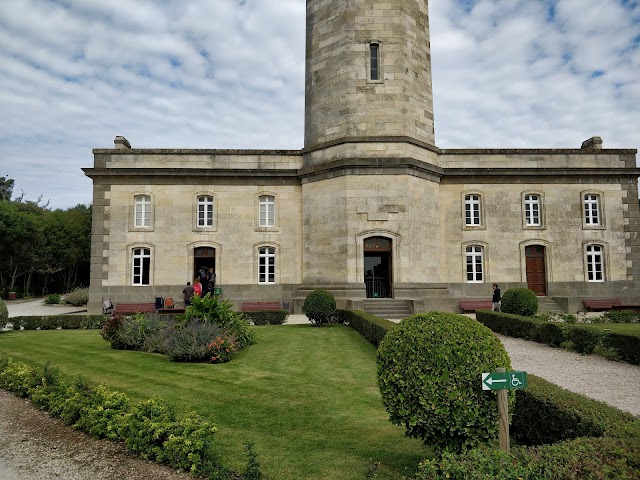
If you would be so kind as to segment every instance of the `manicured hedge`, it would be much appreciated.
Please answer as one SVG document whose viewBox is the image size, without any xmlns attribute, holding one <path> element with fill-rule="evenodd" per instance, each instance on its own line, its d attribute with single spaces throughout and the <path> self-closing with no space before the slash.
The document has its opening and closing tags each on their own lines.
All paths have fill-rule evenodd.
<svg viewBox="0 0 640 480">
<path fill-rule="evenodd" d="M 357 331 L 374 345 L 378 346 L 386 334 L 388 330 L 396 326 L 396 323 L 359 310 L 337 310 L 337 315 L 341 323 L 344 323 Z"/>
<path fill-rule="evenodd" d="M 477 310 L 476 319 L 495 332 L 509 336 L 538 342 L 554 346 L 564 346 L 580 353 L 589 354 L 594 352 L 603 353 L 609 358 L 622 360 L 636 365 L 640 364 L 640 335 L 635 336 L 592 329 L 576 324 L 549 322 L 534 318 L 483 310 Z"/>
<path fill-rule="evenodd" d="M 252 321 L 254 325 L 282 325 L 285 321 L 289 313 L 285 310 L 279 310 L 277 311 L 262 311 L 244 312 L 244 315 Z"/>
<path fill-rule="evenodd" d="M 27 330 L 48 330 L 61 328 L 62 329 L 100 329 L 105 322 L 106 318 L 104 315 L 57 315 L 53 316 L 22 316 L 9 318 L 9 322 L 13 324 L 13 329 L 16 330 L 22 329 Z"/>
<path fill-rule="evenodd" d="M 49 367 L 34 369 L 21 362 L 16 362 L 9 358 L 0 358 L 0 387 L 13 392 L 20 397 L 30 397 L 36 406 L 61 419 L 64 423 L 93 436 L 123 442 L 127 449 L 148 459 L 158 461 L 206 478 L 226 479 L 260 478 L 256 476 L 249 477 L 227 470 L 218 464 L 214 450 L 214 439 L 217 428 L 207 419 L 191 412 L 183 416 L 177 415 L 171 406 L 156 398 L 131 405 L 126 395 L 100 386 L 93 388 L 80 379 L 70 382 L 63 377 L 59 370 Z"/>
<path fill-rule="evenodd" d="M 512 435 L 521 446 L 513 447 L 510 456 L 502 452 L 494 445 L 488 445 L 456 455 L 447 453 L 438 458 L 427 460 L 420 465 L 417 479 L 473 478 L 480 479 L 490 479 L 494 478 L 530 480 L 600 478 L 633 479 L 640 478 L 640 418 L 620 411 L 603 403 L 572 393 L 534 376 L 528 375 L 528 389 L 518 390 L 511 431 Z"/>
</svg>

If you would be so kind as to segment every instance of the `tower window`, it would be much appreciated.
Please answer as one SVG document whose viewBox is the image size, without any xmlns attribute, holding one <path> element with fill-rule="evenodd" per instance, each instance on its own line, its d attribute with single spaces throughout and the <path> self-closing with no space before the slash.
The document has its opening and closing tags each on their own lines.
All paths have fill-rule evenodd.
<svg viewBox="0 0 640 480">
<path fill-rule="evenodd" d="M 379 59 L 380 61 L 380 45 L 377 43 L 370 43 L 370 80 L 374 81 L 378 81 L 380 78 L 380 67 L 379 69 L 380 64 Z"/>
</svg>

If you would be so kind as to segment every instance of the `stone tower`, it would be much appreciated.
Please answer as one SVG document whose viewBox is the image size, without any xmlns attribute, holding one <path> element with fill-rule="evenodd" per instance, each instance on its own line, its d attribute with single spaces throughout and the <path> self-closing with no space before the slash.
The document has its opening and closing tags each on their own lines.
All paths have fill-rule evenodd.
<svg viewBox="0 0 640 480">
<path fill-rule="evenodd" d="M 432 87 L 427 0 L 307 0 L 305 139 L 305 151 L 314 150 L 331 145 L 365 141 L 408 142 L 431 146 L 435 144 L 434 133 Z M 307 155 L 307 164 L 318 163 L 315 155 Z"/>
</svg>

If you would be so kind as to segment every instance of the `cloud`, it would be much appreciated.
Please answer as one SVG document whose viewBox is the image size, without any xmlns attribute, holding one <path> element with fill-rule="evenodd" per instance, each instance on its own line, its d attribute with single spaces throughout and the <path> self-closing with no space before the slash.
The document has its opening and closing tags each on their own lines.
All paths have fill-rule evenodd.
<svg viewBox="0 0 640 480">
<path fill-rule="evenodd" d="M 305 0 L 187 0 L 82 0 L 16 0 L 0 4 L 0 107 L 6 120 L 0 133 L 0 174 L 16 179 L 16 193 L 23 189 L 31 200 L 42 194 L 56 208 L 91 202 L 92 183 L 79 169 L 93 165 L 92 148 L 112 147 L 115 135 L 125 135 L 136 148 L 234 148 L 299 149 L 303 142 L 304 110 Z M 583 140 L 594 135 L 602 136 L 606 147 L 637 148 L 640 130 L 640 7 L 635 0 L 444 0 L 429 3 L 435 108 L 436 143 L 442 148 L 503 147 L 579 147 Z"/>
</svg>

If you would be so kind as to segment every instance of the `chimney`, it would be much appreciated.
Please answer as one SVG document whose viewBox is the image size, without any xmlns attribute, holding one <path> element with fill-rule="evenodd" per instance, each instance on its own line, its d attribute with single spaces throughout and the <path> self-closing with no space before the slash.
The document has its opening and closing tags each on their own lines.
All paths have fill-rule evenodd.
<svg viewBox="0 0 640 480">
<path fill-rule="evenodd" d="M 121 136 L 116 136 L 114 142 L 115 148 L 118 149 L 131 149 L 131 146 L 129 142 L 125 137 Z"/>
<path fill-rule="evenodd" d="M 602 148 L 603 141 L 602 141 L 601 137 L 594 136 L 583 142 L 581 148 L 583 150 L 601 150 Z"/>
</svg>

